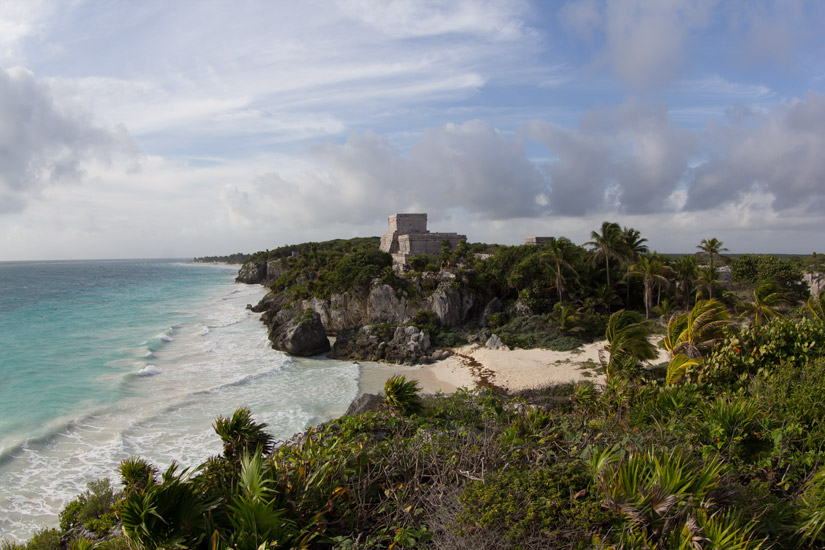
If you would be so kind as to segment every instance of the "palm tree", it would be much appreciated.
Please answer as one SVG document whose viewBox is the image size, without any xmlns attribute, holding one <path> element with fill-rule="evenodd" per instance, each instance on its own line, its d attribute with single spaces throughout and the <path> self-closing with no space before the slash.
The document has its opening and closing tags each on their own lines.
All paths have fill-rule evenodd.
<svg viewBox="0 0 825 550">
<path fill-rule="evenodd" d="M 249 455 L 256 454 L 268 454 L 273 449 L 273 437 L 262 430 L 267 427 L 267 423 L 256 423 L 252 417 L 252 413 L 247 407 L 237 408 L 231 418 L 219 416 L 214 424 L 213 428 L 222 441 L 224 448 L 224 457 L 231 461 L 238 461 L 245 454 Z"/>
<path fill-rule="evenodd" d="M 728 249 L 723 247 L 723 243 L 716 238 L 712 238 L 710 239 L 703 239 L 697 247 L 700 251 L 700 254 L 708 255 L 711 271 L 714 267 L 713 260 L 714 255 L 720 255 L 721 252 L 728 251 Z"/>
<path fill-rule="evenodd" d="M 566 282 L 564 276 L 564 270 L 569 270 L 574 276 L 578 276 L 571 264 L 575 252 L 573 243 L 565 237 L 557 239 L 553 238 L 543 246 L 540 258 L 543 262 L 550 263 L 554 268 L 555 287 L 557 292 L 559 302 L 563 301 L 566 288 Z"/>
<path fill-rule="evenodd" d="M 808 298 L 807 303 L 808 310 L 813 317 L 821 323 L 825 323 L 825 290 L 821 290 L 816 297 L 812 296 Z"/>
<path fill-rule="evenodd" d="M 685 308 L 690 308 L 690 298 L 693 293 L 693 284 L 698 278 L 698 266 L 696 258 L 692 256 L 683 256 L 678 259 L 674 267 L 674 271 L 676 275 L 677 283 L 677 287 L 682 293 L 685 299 Z"/>
<path fill-rule="evenodd" d="M 593 247 L 594 254 L 593 259 L 593 265 L 603 262 L 605 263 L 607 283 L 610 287 L 610 258 L 621 260 L 625 255 L 625 245 L 622 232 L 620 227 L 617 223 L 604 221 L 601 227 L 601 233 L 594 231 L 591 232 L 591 240 L 584 245 Z"/>
<path fill-rule="evenodd" d="M 676 304 L 672 303 L 668 297 L 663 300 L 653 309 L 660 317 L 664 318 L 669 319 L 671 315 L 676 309 Z"/>
<path fill-rule="evenodd" d="M 708 299 L 713 299 L 713 288 L 718 285 L 717 273 L 713 268 L 705 266 L 698 270 L 698 279 L 697 277 L 698 288 L 697 297 L 700 293 L 703 297 L 706 290 Z"/>
<path fill-rule="evenodd" d="M 628 266 L 636 262 L 640 256 L 648 253 L 649 249 L 646 243 L 647 239 L 641 237 L 641 233 L 636 229 L 628 227 L 624 227 L 622 231 L 622 236 L 624 243 L 625 260 Z M 630 301 L 630 282 L 628 279 L 626 287 L 626 295 L 625 304 L 628 308 Z"/>
<path fill-rule="evenodd" d="M 649 240 L 641 237 L 641 232 L 633 228 L 624 227 L 622 231 L 622 234 L 629 261 L 633 261 L 640 256 L 649 252 L 649 247 L 645 244 Z"/>
<path fill-rule="evenodd" d="M 639 361 L 654 359 L 658 355 L 656 349 L 648 340 L 648 330 L 642 322 L 638 313 L 622 309 L 614 313 L 609 318 L 605 336 L 608 342 L 605 348 L 609 353 L 609 359 L 606 365 L 606 375 L 609 379 L 618 370 L 623 370 L 634 367 Z"/>
<path fill-rule="evenodd" d="M 593 290 L 591 297 L 597 309 L 602 312 L 609 312 L 612 305 L 619 304 L 621 301 L 614 289 L 603 283 Z"/>
<path fill-rule="evenodd" d="M 751 323 L 758 327 L 764 322 L 774 318 L 779 318 L 784 315 L 776 308 L 789 302 L 777 283 L 771 279 L 765 279 L 757 283 L 753 290 L 754 302 L 746 302 L 737 304 L 736 308 L 740 313 L 738 320 L 741 321 L 747 318 L 752 319 Z"/>
<path fill-rule="evenodd" d="M 557 302 L 554 306 L 553 310 L 549 315 L 560 331 L 568 334 L 585 330 L 581 325 L 581 317 L 578 311 L 574 308 L 572 304 L 563 302 Z"/>
<path fill-rule="evenodd" d="M 723 339 L 723 330 L 731 324 L 729 313 L 725 306 L 716 300 L 710 299 L 697 302 L 691 311 L 678 315 L 673 315 L 668 323 L 667 333 L 663 341 L 665 347 L 669 352 L 672 358 L 681 353 L 691 359 L 698 359 L 715 344 Z"/>
<path fill-rule="evenodd" d="M 664 276 L 665 271 L 665 267 L 659 260 L 653 259 L 649 256 L 641 256 L 634 264 L 629 267 L 628 274 L 632 276 L 637 276 L 642 277 L 644 285 L 645 319 L 649 319 L 649 312 L 652 307 L 652 289 L 654 283 L 667 284 L 667 280 Z"/>
</svg>

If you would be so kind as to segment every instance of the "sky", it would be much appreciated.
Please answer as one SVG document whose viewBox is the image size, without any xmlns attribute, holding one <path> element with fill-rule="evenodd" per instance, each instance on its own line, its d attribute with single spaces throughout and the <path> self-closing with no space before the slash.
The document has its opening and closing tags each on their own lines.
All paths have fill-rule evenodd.
<svg viewBox="0 0 825 550">
<path fill-rule="evenodd" d="M 428 212 L 430 231 L 466 233 L 469 241 L 520 245 L 527 236 L 565 236 L 582 245 L 605 220 L 638 229 L 659 252 L 692 252 L 704 238 L 719 238 L 731 252 L 800 253 L 825 252 L 825 4 L 817 0 L 492 0 L 305 0 L 301 2 L 234 0 L 0 0 L 0 261 L 66 259 L 187 257 L 257 251 L 300 242 L 377 235 L 386 232 L 388 215 L 400 212 Z"/>
</svg>

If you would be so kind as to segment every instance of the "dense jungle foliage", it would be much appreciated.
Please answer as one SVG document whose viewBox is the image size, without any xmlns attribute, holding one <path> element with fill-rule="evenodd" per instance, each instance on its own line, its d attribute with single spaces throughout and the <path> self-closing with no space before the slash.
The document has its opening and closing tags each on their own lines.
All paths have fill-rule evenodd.
<svg viewBox="0 0 825 550">
<path fill-rule="evenodd" d="M 390 255 L 379 251 L 377 237 L 292 245 L 254 254 L 252 262 L 279 260 L 281 276 L 270 286 L 274 293 L 284 293 L 294 299 L 321 298 L 367 285 L 377 278 L 414 301 L 435 290 L 439 280 L 421 276 L 428 272 L 448 270 L 454 274 L 453 285 L 489 298 L 499 297 L 505 310 L 490 317 L 490 326 L 509 347 L 541 347 L 565 351 L 603 337 L 609 314 L 619 309 L 643 311 L 646 319 L 659 317 L 665 322 L 676 311 L 691 308 L 698 300 L 716 298 L 745 319 L 764 316 L 763 304 L 782 315 L 802 312 L 809 288 L 803 279 L 804 273 L 816 273 L 825 263 L 825 256 L 814 254 L 807 257 L 745 254 L 728 259 L 723 243 L 715 238 L 703 240 L 694 255 L 674 256 L 651 252 L 638 230 L 605 221 L 588 242 L 578 246 L 565 237 L 553 238 L 542 246 L 502 246 L 463 242 L 453 250 L 446 242 L 439 255 L 411 257 L 407 271 L 395 272 Z M 462 343 L 475 328 L 472 324 L 456 331 L 432 325 L 431 336 L 441 342 Z M 756 297 L 753 293 L 760 284 L 764 287 Z"/>
</svg>

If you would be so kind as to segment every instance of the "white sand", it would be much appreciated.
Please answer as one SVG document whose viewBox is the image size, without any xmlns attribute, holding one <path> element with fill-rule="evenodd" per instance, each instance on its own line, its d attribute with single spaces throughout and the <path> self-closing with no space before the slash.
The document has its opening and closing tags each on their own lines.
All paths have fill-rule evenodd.
<svg viewBox="0 0 825 550">
<path fill-rule="evenodd" d="M 455 349 L 452 356 L 431 365 L 408 367 L 378 363 L 361 363 L 361 393 L 378 393 L 382 391 L 384 382 L 393 375 L 400 374 L 418 381 L 424 393 L 444 392 L 451 393 L 461 386 L 469 388 L 487 384 L 510 391 L 544 387 L 554 384 L 590 380 L 596 383 L 605 383 L 598 352 L 604 349 L 606 341 L 598 341 L 569 352 L 561 352 L 543 349 L 490 350 L 482 346 L 470 345 Z M 668 359 L 666 350 L 660 350 L 659 357 L 650 362 L 656 364 Z M 606 360 L 606 352 L 602 352 Z"/>
</svg>

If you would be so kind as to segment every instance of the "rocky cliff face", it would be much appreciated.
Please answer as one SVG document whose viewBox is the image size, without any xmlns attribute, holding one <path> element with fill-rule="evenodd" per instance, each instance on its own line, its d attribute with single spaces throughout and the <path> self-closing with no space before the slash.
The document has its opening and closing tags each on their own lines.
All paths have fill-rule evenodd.
<svg viewBox="0 0 825 550">
<path fill-rule="evenodd" d="M 455 283 L 453 273 L 429 273 L 410 281 L 407 290 L 397 290 L 376 278 L 368 287 L 353 289 L 343 294 L 334 294 L 328 298 L 314 298 L 293 303 L 283 294 L 266 296 L 252 310 L 262 313 L 262 320 L 269 328 L 270 339 L 276 349 L 294 353 L 295 345 L 287 343 L 296 338 L 296 327 L 289 324 L 305 310 L 312 310 L 317 315 L 318 323 L 328 334 L 338 334 L 341 342 L 333 355 L 340 358 L 385 360 L 399 363 L 424 362 L 432 355 L 429 339 L 425 342 L 409 330 L 418 331 L 415 327 L 399 327 L 403 332 L 383 335 L 380 339 L 375 331 L 359 332 L 362 327 L 381 325 L 402 325 L 412 320 L 419 311 L 432 310 L 442 326 L 455 327 L 471 322 L 479 322 L 489 303 L 489 297 Z M 268 264 L 246 264 L 236 280 L 242 282 L 275 280 L 279 275 L 280 262 L 275 261 Z M 382 341 L 384 346 L 377 349 Z"/>
<path fill-rule="evenodd" d="M 430 361 L 431 345 L 429 335 L 415 326 L 367 325 L 358 329 L 345 330 L 341 332 L 333 347 L 332 358 L 377 361 L 384 361 L 401 364 L 413 364 Z"/>
<path fill-rule="evenodd" d="M 488 301 L 487 297 L 474 291 L 455 287 L 449 273 L 436 278 L 432 277 L 424 281 L 414 281 L 415 290 L 412 297 L 406 291 L 398 291 L 376 279 L 369 288 L 333 295 L 328 299 L 313 298 L 302 302 L 301 306 L 318 312 L 324 325 L 329 333 L 335 333 L 352 328 L 372 324 L 390 323 L 401 324 L 410 321 L 420 310 L 433 310 L 441 326 L 456 327 L 471 321 L 477 321 Z M 429 293 L 424 289 L 427 285 L 431 286 L 435 285 L 435 290 Z"/>
<path fill-rule="evenodd" d="M 267 261 L 259 262 L 245 262 L 240 269 L 235 281 L 240 283 L 270 285 L 282 275 L 286 271 L 280 258 Z"/>
</svg>

